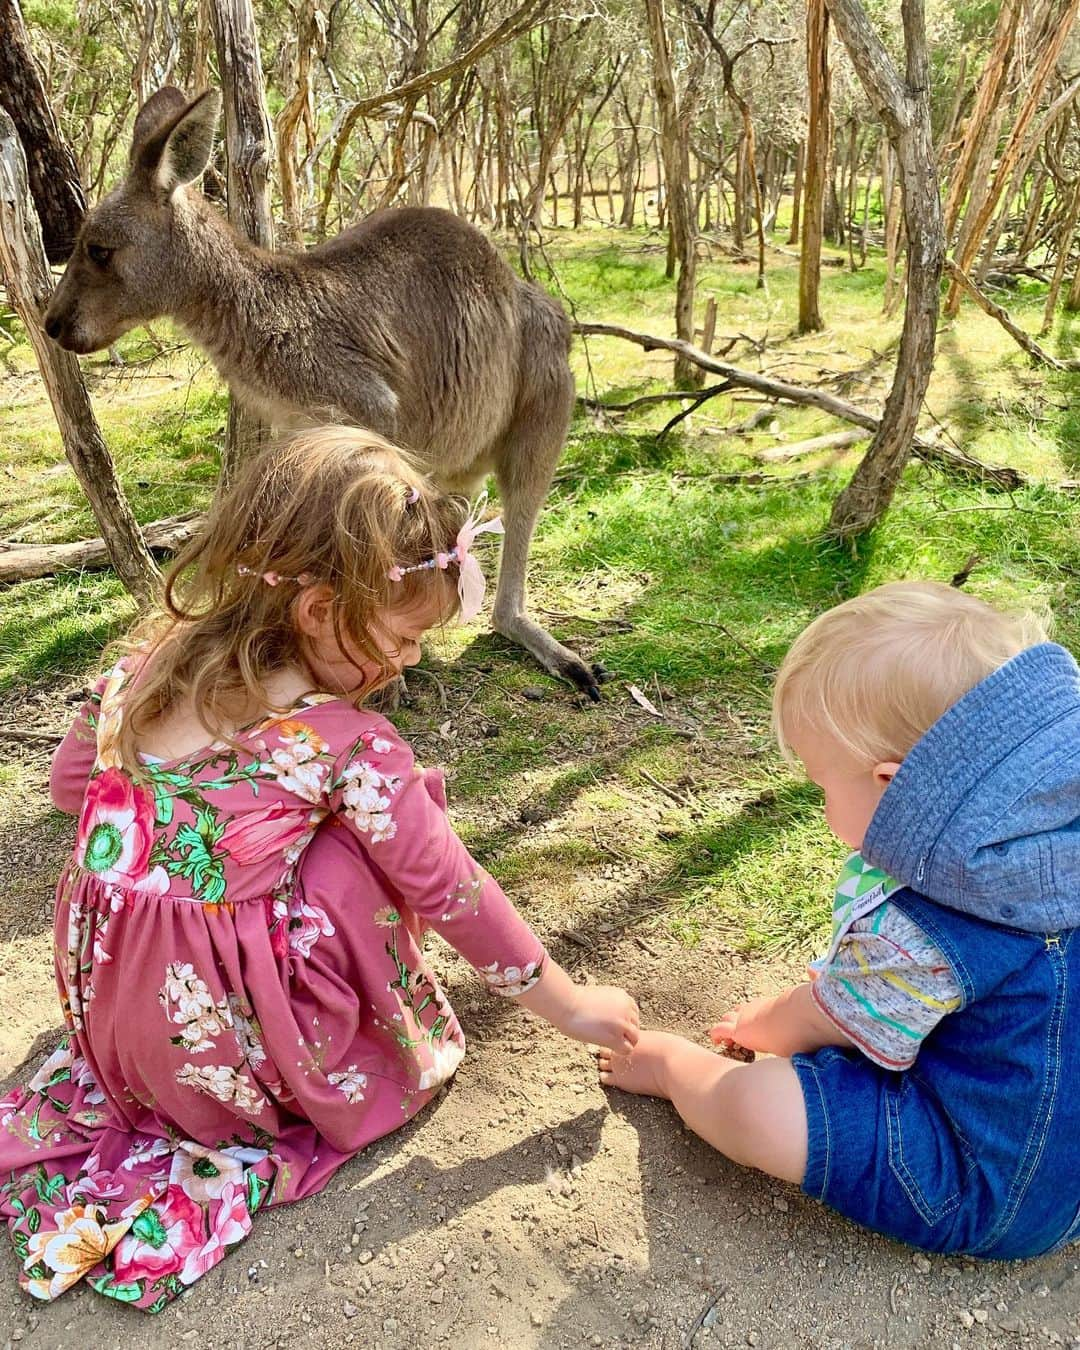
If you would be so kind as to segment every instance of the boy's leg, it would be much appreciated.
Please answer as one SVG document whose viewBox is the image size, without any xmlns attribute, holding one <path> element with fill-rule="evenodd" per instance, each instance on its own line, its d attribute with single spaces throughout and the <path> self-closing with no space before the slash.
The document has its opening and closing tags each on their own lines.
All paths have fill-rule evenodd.
<svg viewBox="0 0 1080 1350">
<path fill-rule="evenodd" d="M 770 1057 L 745 1065 L 718 1055 L 683 1038 L 659 1032 L 643 1031 L 631 1055 L 624 1057 L 602 1049 L 598 1055 L 601 1082 L 631 1092 L 669 1098 L 686 1124 L 705 1140 L 734 1161 L 801 1185 L 807 1162 L 807 1118 L 801 1086 L 791 1060 Z"/>
</svg>

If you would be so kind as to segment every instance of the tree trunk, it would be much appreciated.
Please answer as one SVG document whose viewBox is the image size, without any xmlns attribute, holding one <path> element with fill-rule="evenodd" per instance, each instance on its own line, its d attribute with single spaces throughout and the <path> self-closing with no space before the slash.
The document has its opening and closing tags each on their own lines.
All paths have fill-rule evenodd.
<svg viewBox="0 0 1080 1350">
<path fill-rule="evenodd" d="M 0 109 L 0 255 L 8 296 L 24 325 L 33 346 L 60 429 L 68 459 L 90 503 L 115 570 L 125 586 L 144 609 L 153 601 L 160 578 L 119 482 L 114 465 L 97 423 L 76 357 L 45 337 L 41 320 L 53 288 L 38 223 L 29 199 L 26 162 L 13 121 Z"/>
<path fill-rule="evenodd" d="M 886 273 L 882 312 L 889 318 L 894 314 L 904 289 L 898 279 L 897 270 L 901 226 L 903 219 L 902 200 L 895 162 L 895 151 L 887 138 L 882 139 L 882 196 L 886 253 Z"/>
<path fill-rule="evenodd" d="M 788 245 L 798 244 L 800 232 L 800 213 L 803 190 L 804 169 L 806 152 L 806 143 L 805 139 L 799 142 L 795 159 L 792 214 L 790 230 L 787 240 Z"/>
<path fill-rule="evenodd" d="M 46 256 L 52 264 L 67 260 L 87 207 L 74 154 L 62 136 L 30 47 L 18 0 L 0 0 L 0 107 L 6 109 L 18 133 L 26 161 L 30 191 L 39 217 Z"/>
<path fill-rule="evenodd" d="M 888 507 L 908 457 L 932 369 L 940 298 L 939 287 L 944 251 L 944 234 L 930 116 L 930 83 L 922 0 L 901 0 L 906 47 L 906 77 L 903 81 L 857 0 L 828 0 L 833 20 L 863 86 L 896 147 L 903 187 L 908 256 L 907 295 L 903 330 L 893 383 L 879 426 L 865 456 L 849 484 L 834 504 L 829 529 L 840 538 L 850 538 L 872 527 Z"/>
<path fill-rule="evenodd" d="M 1023 149 L 1028 129 L 1038 109 L 1043 93 L 1074 24 L 1080 4 L 1080 0 L 1063 0 L 1060 12 L 1054 16 L 1047 39 L 1039 48 L 1036 67 L 1024 85 L 1025 97 L 1008 142 L 999 160 L 995 176 L 967 235 L 964 247 L 956 251 L 955 261 L 962 271 L 969 272 L 981 245 L 991 219 Z M 958 311 L 962 290 L 959 283 L 953 280 L 944 311 L 951 317 Z"/>
<path fill-rule="evenodd" d="M 666 203 L 678 266 L 676 293 L 676 334 L 681 340 L 694 343 L 694 299 L 696 264 L 695 250 L 696 232 L 694 225 L 687 137 L 681 125 L 661 0 L 645 0 L 653 58 L 654 81 L 661 134 L 661 148 Z M 702 371 L 683 357 L 678 355 L 675 362 L 675 382 L 681 387 L 697 387 L 704 381 Z"/>
<path fill-rule="evenodd" d="M 825 326 L 819 307 L 819 295 L 825 188 L 828 162 L 829 122 L 828 10 L 824 0 L 807 0 L 806 29 L 809 116 L 805 158 L 799 284 L 799 310 L 798 331 L 803 334 L 822 330 Z"/>
<path fill-rule="evenodd" d="M 311 72 L 312 58 L 320 35 L 322 18 L 317 0 L 303 0 L 297 24 L 295 86 L 291 95 L 279 113 L 276 122 L 279 180 L 282 202 L 282 213 L 292 244 L 302 248 L 304 240 L 302 204 L 297 179 L 297 135 L 299 126 L 312 97 Z"/>
<path fill-rule="evenodd" d="M 1034 247 L 1036 234 L 1041 219 L 1043 203 L 1048 176 L 1045 164 L 1040 163 L 1030 190 L 1030 195 L 1018 249 L 1018 256 L 1023 263 Z"/>
<path fill-rule="evenodd" d="M 1077 220 L 1080 213 L 1080 174 L 1078 174 L 1071 195 L 1068 209 L 1061 224 L 1057 241 L 1057 257 L 1054 273 L 1047 293 L 1040 335 L 1044 335 L 1052 329 L 1054 312 L 1069 260 L 1072 242 L 1075 234 Z M 1073 290 L 1077 289 L 1077 282 L 1074 281 Z"/>
<path fill-rule="evenodd" d="M 268 180 L 272 151 L 272 135 L 266 109 L 264 81 L 251 0 L 212 0 L 212 15 L 225 110 L 228 210 L 228 218 L 237 230 L 262 248 L 273 249 L 273 228 Z M 246 456 L 261 447 L 269 430 L 258 417 L 242 407 L 235 397 L 231 397 L 222 467 L 226 482 Z"/>
<path fill-rule="evenodd" d="M 989 131 L 994 113 L 1004 99 L 1007 80 L 1012 60 L 1017 27 L 1022 9 L 1021 0 L 1004 0 L 1000 8 L 989 58 L 981 76 L 974 106 L 968 119 L 957 160 L 951 174 L 943 222 L 947 241 L 951 240 L 956 223 L 974 177 L 975 166 Z"/>
</svg>

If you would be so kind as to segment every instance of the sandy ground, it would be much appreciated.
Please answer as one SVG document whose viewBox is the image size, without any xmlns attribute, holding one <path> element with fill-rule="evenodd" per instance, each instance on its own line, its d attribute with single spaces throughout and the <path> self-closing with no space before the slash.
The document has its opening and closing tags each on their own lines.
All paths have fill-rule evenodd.
<svg viewBox="0 0 1080 1350">
<path fill-rule="evenodd" d="M 14 1253 L 0 1248 L 0 1345 L 27 1347 L 184 1347 L 363 1346 L 370 1350 L 422 1347 L 698 1347 L 952 1347 L 1080 1345 L 1080 1248 L 1018 1267 L 926 1257 L 858 1230 L 790 1188 L 729 1164 L 684 1130 L 668 1104 L 601 1091 L 587 1049 L 562 1040 L 517 1008 L 487 998 L 467 965 L 441 952 L 436 959 L 469 1036 L 470 1051 L 452 1086 L 412 1126 L 376 1144 L 344 1168 L 319 1197 L 261 1215 L 249 1240 L 178 1303 L 154 1320 L 78 1288 L 50 1306 L 37 1306 L 17 1289 Z M 0 875 L 0 1081 L 24 1077 L 43 1056 L 60 1020 L 52 988 L 49 925 L 52 881 L 68 835 L 44 810 L 45 757 L 30 748 L 0 796 L 5 865 Z M 688 949 L 652 928 L 579 920 L 568 941 L 555 914 L 530 907 L 530 918 L 580 978 L 624 983 L 638 996 L 646 1023 L 696 1035 L 727 1000 L 776 989 L 798 971 L 741 957 L 716 940 Z M 41 719 L 56 726 L 54 706 Z"/>
</svg>

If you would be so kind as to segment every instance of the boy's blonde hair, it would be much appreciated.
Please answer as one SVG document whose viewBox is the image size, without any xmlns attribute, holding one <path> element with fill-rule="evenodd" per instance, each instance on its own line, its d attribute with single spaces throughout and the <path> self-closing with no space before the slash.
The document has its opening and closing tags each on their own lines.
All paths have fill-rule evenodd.
<svg viewBox="0 0 1080 1350">
<path fill-rule="evenodd" d="M 465 499 L 444 494 L 401 451 L 372 432 L 340 425 L 307 430 L 264 451 L 243 466 L 233 483 L 216 497 L 203 531 L 179 552 L 165 580 L 163 611 L 150 617 L 135 638 L 149 656 L 127 697 L 119 744 L 120 758 L 130 772 L 138 773 L 136 746 L 140 734 L 176 700 L 187 699 L 211 736 L 229 732 L 239 718 L 273 707 L 266 684 L 273 673 L 290 664 L 307 669 L 307 642 L 297 626 L 295 601 L 309 578 L 332 591 L 335 633 L 382 670 L 372 689 L 394 674 L 381 646 L 376 623 L 386 611 L 419 607 L 445 620 L 458 609 L 457 568 L 406 571 L 396 582 L 387 575 L 396 567 L 407 569 L 451 548 L 469 510 Z"/>
<path fill-rule="evenodd" d="M 796 758 L 789 742 L 793 731 L 822 734 L 868 765 L 901 760 L 940 717 L 969 690 L 1024 649 L 1046 640 L 1050 623 L 1029 612 L 1005 613 L 958 589 L 933 581 L 890 582 L 845 602 L 819 616 L 798 637 L 784 659 L 776 680 L 773 701 L 773 728 L 783 755 L 790 761 Z"/>
</svg>

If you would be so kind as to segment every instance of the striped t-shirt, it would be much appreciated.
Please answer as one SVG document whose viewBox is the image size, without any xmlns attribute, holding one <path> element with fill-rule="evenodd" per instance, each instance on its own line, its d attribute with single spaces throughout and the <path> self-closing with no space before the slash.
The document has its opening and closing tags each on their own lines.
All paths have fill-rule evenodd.
<svg viewBox="0 0 1080 1350">
<path fill-rule="evenodd" d="M 921 1043 L 942 1017 L 962 1006 L 962 991 L 941 951 L 903 911 L 889 903 L 888 897 L 902 886 L 854 853 L 845 864 L 834 899 L 832 940 L 827 955 L 817 964 L 811 992 L 817 1006 L 869 1059 L 888 1069 L 906 1069 L 914 1063 Z"/>
</svg>

